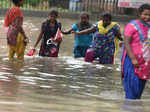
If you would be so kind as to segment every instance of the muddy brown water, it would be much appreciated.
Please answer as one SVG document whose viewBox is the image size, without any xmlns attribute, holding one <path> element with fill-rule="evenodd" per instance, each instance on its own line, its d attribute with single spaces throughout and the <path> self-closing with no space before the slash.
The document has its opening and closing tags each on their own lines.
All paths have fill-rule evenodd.
<svg viewBox="0 0 150 112">
<path fill-rule="evenodd" d="M 121 80 L 120 79 L 120 55 L 121 49 L 119 52 L 115 60 L 115 65 L 102 65 L 95 63 L 87 63 L 82 60 L 84 59 L 74 59 L 73 54 L 73 47 L 74 39 L 73 35 L 65 35 L 60 49 L 60 53 L 58 58 L 43 58 L 38 56 L 38 53 L 33 57 L 25 56 L 25 61 L 8 61 L 7 55 L 8 51 L 6 41 L 6 36 L 5 31 L 3 27 L 3 21 L 4 17 L 0 17 L 0 56 L 0 104 L 1 112 L 150 112 L 150 94 L 149 96 L 150 90 L 149 81 L 147 84 L 141 100 L 133 101 L 128 101 L 124 99 L 124 93 Z M 28 36 L 31 40 L 27 47 L 26 53 L 32 48 L 34 43 L 38 36 L 40 30 L 41 24 L 46 18 L 33 18 L 25 17 L 24 28 Z M 77 20 L 59 18 L 63 25 L 63 29 L 67 29 L 71 27 L 73 23 L 77 23 Z M 125 24 L 121 23 L 122 29 Z M 40 43 L 38 47 L 39 50 Z"/>
</svg>

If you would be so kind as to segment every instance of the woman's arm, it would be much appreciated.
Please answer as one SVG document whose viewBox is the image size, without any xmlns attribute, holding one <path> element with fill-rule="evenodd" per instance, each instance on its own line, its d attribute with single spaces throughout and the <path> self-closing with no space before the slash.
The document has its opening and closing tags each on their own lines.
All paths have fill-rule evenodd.
<svg viewBox="0 0 150 112">
<path fill-rule="evenodd" d="M 42 38 L 43 34 L 43 31 L 41 30 L 37 40 L 34 46 L 34 50 L 36 48 L 39 42 Z"/>
<path fill-rule="evenodd" d="M 24 37 L 24 41 L 27 43 L 29 43 L 29 39 L 26 35 L 22 27 L 21 26 L 22 31 L 21 29 L 22 32 L 21 33 Z"/>
<path fill-rule="evenodd" d="M 21 17 L 17 17 L 14 23 L 13 24 L 17 29 L 24 37 L 25 42 L 27 42 L 28 44 L 29 40 L 28 37 L 27 37 L 23 28 L 23 18 Z"/>
<path fill-rule="evenodd" d="M 62 31 L 62 30 L 60 31 L 64 34 L 71 34 L 73 30 L 72 29 L 72 28 L 66 31 Z"/>
<path fill-rule="evenodd" d="M 93 27 L 89 28 L 85 30 L 78 32 L 72 32 L 79 35 L 83 34 L 87 34 L 94 33 L 96 31 L 96 27 Z"/>
<path fill-rule="evenodd" d="M 116 36 L 120 41 L 123 41 L 123 39 L 121 35 L 121 32 L 119 31 L 117 31 Z"/>
<path fill-rule="evenodd" d="M 131 60 L 133 65 L 136 67 L 138 67 L 138 61 L 137 60 L 132 52 L 130 44 L 132 38 L 130 37 L 125 37 L 124 40 L 125 48 Z"/>
</svg>

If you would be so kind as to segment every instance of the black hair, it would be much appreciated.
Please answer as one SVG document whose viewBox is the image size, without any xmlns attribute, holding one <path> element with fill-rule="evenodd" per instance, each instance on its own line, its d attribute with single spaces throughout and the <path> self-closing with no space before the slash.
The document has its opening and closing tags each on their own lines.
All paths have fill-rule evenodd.
<svg viewBox="0 0 150 112">
<path fill-rule="evenodd" d="M 145 10 L 150 10 L 150 5 L 148 4 L 145 4 L 141 5 L 138 9 L 138 13 L 140 14 Z"/>
<path fill-rule="evenodd" d="M 89 18 L 89 14 L 86 12 L 82 12 L 80 16 L 80 18 L 83 16 L 87 16 L 88 20 Z"/>
<path fill-rule="evenodd" d="M 57 18 L 58 16 L 58 11 L 56 9 L 52 9 L 49 13 L 49 15 L 56 15 Z"/>
<path fill-rule="evenodd" d="M 15 5 L 19 5 L 20 1 L 23 1 L 21 0 L 12 0 L 13 4 Z"/>
<path fill-rule="evenodd" d="M 112 20 L 112 16 L 110 12 L 106 11 L 102 13 L 101 17 L 104 18 L 105 17 L 109 19 L 110 20 Z"/>
</svg>

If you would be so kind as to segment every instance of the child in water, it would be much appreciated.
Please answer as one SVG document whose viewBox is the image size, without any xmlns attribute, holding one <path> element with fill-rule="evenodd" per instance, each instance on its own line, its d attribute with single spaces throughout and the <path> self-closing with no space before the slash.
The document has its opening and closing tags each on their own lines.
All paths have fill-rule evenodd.
<svg viewBox="0 0 150 112">
<path fill-rule="evenodd" d="M 91 48 L 88 49 L 86 53 L 85 60 L 85 61 L 90 62 L 98 58 L 100 64 L 113 64 L 114 62 L 114 57 L 116 50 L 117 52 L 118 44 L 118 40 L 120 40 L 122 41 L 120 29 L 120 27 L 118 23 L 110 21 L 112 20 L 112 17 L 110 13 L 108 12 L 104 12 L 102 15 L 102 20 L 98 21 L 95 26 L 86 30 L 81 31 L 79 32 L 75 32 L 75 34 L 79 35 L 83 34 L 87 34 L 94 33 L 94 40 L 93 40 Z"/>
<path fill-rule="evenodd" d="M 148 4 L 143 4 L 143 5 L 139 7 L 138 12 L 139 17 L 135 20 L 133 20 L 126 25 L 124 32 L 124 41 L 125 47 L 122 58 L 122 76 L 124 83 L 125 98 L 128 99 L 140 99 L 144 89 L 146 83 L 149 78 L 150 72 L 150 5 Z"/>
<path fill-rule="evenodd" d="M 26 46 L 26 44 L 28 41 L 28 39 L 23 29 L 23 18 L 24 18 L 22 13 L 20 9 L 21 5 L 22 7 L 24 3 L 24 0 L 12 0 L 12 1 L 14 5 L 12 8 L 8 9 L 8 11 L 7 11 L 4 23 L 5 28 L 6 27 L 8 27 L 7 36 L 7 40 L 9 52 L 8 55 L 9 60 L 13 59 L 16 52 L 17 59 L 22 59 L 20 60 L 24 59 L 24 54 Z"/>
<path fill-rule="evenodd" d="M 61 41 L 58 41 L 54 40 L 55 37 L 58 30 L 59 28 L 61 31 L 61 23 L 60 23 L 56 20 L 58 16 L 58 11 L 57 11 L 54 9 L 50 11 L 49 15 L 49 19 L 42 23 L 42 25 L 40 33 L 36 42 L 34 46 L 34 48 L 35 50 L 40 40 L 42 39 L 41 45 L 39 53 L 39 56 L 53 57 L 57 57 L 58 55 L 60 45 Z"/>
<path fill-rule="evenodd" d="M 74 57 L 76 58 L 85 57 L 85 54 L 87 50 L 90 46 L 92 42 L 93 36 L 92 34 L 87 34 L 83 35 L 75 35 L 74 40 L 75 40 L 74 45 Z M 78 32 L 89 28 L 93 26 L 91 25 L 93 24 L 89 23 L 89 17 L 88 13 L 84 12 L 83 11 L 80 17 L 80 22 L 76 24 L 73 24 L 72 28 L 67 31 L 64 31 L 63 34 L 71 34 L 73 31 Z"/>
</svg>

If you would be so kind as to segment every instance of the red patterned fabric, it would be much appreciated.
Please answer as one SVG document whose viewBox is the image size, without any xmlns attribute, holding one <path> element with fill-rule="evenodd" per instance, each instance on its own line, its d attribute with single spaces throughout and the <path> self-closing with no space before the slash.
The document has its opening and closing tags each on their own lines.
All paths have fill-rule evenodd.
<svg viewBox="0 0 150 112">
<path fill-rule="evenodd" d="M 23 17 L 23 15 L 19 7 L 14 6 L 14 7 L 10 9 L 7 11 L 5 19 L 4 24 L 5 27 L 9 27 L 16 19 L 18 17 L 24 18 Z"/>
</svg>

